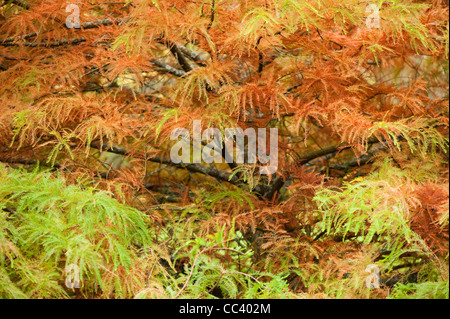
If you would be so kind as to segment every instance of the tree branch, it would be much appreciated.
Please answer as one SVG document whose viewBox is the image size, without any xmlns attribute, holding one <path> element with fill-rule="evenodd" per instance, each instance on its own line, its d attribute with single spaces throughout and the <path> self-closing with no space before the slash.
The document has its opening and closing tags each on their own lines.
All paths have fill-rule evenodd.
<svg viewBox="0 0 450 319">
<path fill-rule="evenodd" d="M 48 43 L 44 42 L 36 43 L 28 42 L 20 43 L 6 42 L 0 43 L 1 46 L 19 46 L 21 45 L 29 47 L 36 47 L 40 46 L 45 47 L 56 47 L 66 45 L 68 44 L 73 45 L 77 45 L 87 41 L 83 38 L 78 38 L 80 39 L 76 39 L 70 40 L 64 39 L 60 41 L 55 41 Z"/>
<path fill-rule="evenodd" d="M 155 156 L 147 159 L 152 162 L 164 164 L 178 168 L 185 169 L 193 173 L 198 173 L 218 179 L 218 180 L 228 182 L 236 186 L 247 185 L 247 183 L 239 179 L 239 177 L 229 172 L 223 171 L 211 166 L 205 166 L 200 164 L 186 163 L 174 163 L 169 159 Z M 271 199 L 277 190 L 278 192 L 284 184 L 282 177 L 275 177 L 270 185 L 257 184 L 254 189 L 255 193 L 264 198 Z M 115 146 L 111 147 L 104 144 L 100 144 L 97 140 L 89 145 L 96 149 L 121 155 L 130 155 L 133 153 L 124 148 Z"/>
<path fill-rule="evenodd" d="M 211 9 L 211 14 L 210 21 L 207 27 L 208 32 L 209 31 L 213 24 L 215 19 L 215 14 L 216 10 L 215 5 L 215 0 L 212 0 Z"/>
<path fill-rule="evenodd" d="M 105 19 L 101 19 L 93 21 L 87 22 L 81 24 L 81 29 L 90 29 L 97 28 L 101 26 L 108 26 L 116 23 L 120 26 L 129 21 L 131 20 L 129 18 L 123 19 L 119 18 L 114 20 L 107 18 Z"/>
<path fill-rule="evenodd" d="M 178 46 L 182 53 L 185 55 L 190 59 L 198 64 L 202 66 L 205 66 L 205 64 L 201 62 L 206 62 L 200 55 L 193 51 L 188 49 L 185 46 L 181 45 L 180 45 Z"/>
<path fill-rule="evenodd" d="M 359 158 L 355 157 L 350 160 L 346 162 L 333 165 L 329 166 L 330 169 L 340 170 L 344 171 L 350 168 L 364 165 L 370 162 L 373 158 L 376 152 L 386 148 L 385 144 L 381 142 L 381 144 L 376 146 L 371 150 L 370 150 L 369 154 L 364 154 L 359 157 Z"/>
<path fill-rule="evenodd" d="M 158 60 L 154 59 L 155 60 L 151 60 L 151 63 L 161 68 L 162 70 L 163 71 L 176 76 L 179 77 L 184 77 L 186 74 L 186 72 L 182 70 L 177 69 L 169 65 Z"/>
<path fill-rule="evenodd" d="M 178 46 L 174 43 L 166 39 L 165 44 L 167 46 L 182 68 L 186 73 L 192 71 L 193 69 L 192 67 Z"/>
<path fill-rule="evenodd" d="M 351 147 L 352 146 L 347 143 L 341 143 L 341 144 L 329 146 L 318 150 L 312 151 L 302 156 L 301 155 L 300 164 L 305 164 L 315 159 L 329 154 L 336 153 L 339 151 L 351 148 Z M 367 142 L 369 143 L 367 144 L 372 144 L 380 142 L 377 138 L 370 138 Z"/>
</svg>

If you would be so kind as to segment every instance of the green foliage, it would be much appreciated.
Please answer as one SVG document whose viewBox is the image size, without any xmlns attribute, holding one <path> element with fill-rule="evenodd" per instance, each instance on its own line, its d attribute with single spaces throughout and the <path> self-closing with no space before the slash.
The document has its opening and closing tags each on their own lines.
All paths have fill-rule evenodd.
<svg viewBox="0 0 450 319">
<path fill-rule="evenodd" d="M 220 298 L 283 298 L 291 296 L 286 282 L 282 276 L 251 270 L 253 251 L 234 227 L 217 226 L 218 231 L 205 237 L 200 235 L 199 230 L 192 223 L 190 235 L 186 231 L 185 218 L 172 225 L 175 235 L 169 243 L 177 247 L 174 261 L 150 241 L 151 226 L 144 214 L 113 199 L 105 191 L 98 191 L 89 186 L 66 185 L 65 179 L 53 177 L 49 172 L 41 172 L 37 169 L 29 173 L 22 170 L 7 170 L 1 166 L 0 175 L 3 182 L 0 186 L 0 249 L 2 253 L 0 261 L 0 298 L 68 298 L 71 292 L 63 286 L 67 274 L 63 272 L 67 265 L 73 264 L 79 266 L 82 288 L 85 293 L 101 293 L 106 296 L 113 292 L 116 297 L 157 298 L 166 297 L 201 298 L 217 298 L 212 291 L 220 291 Z M 148 287 L 139 291 L 134 290 L 132 282 L 142 280 L 138 277 L 134 278 L 120 277 L 121 269 L 129 273 L 136 267 L 141 267 L 144 262 L 144 268 L 156 270 Z M 188 260 L 182 273 L 175 274 L 173 264 L 183 259 Z M 224 192 L 211 197 L 213 202 L 229 196 L 238 196 L 232 192 Z M 239 196 L 235 198 L 239 203 L 244 200 L 251 204 L 250 200 Z M 213 203 L 208 200 L 202 203 L 208 207 Z M 162 258 L 170 267 L 162 267 Z M 224 258 L 230 261 L 224 264 Z"/>
<path fill-rule="evenodd" d="M 216 232 L 205 237 L 196 235 L 193 238 L 177 244 L 178 248 L 176 260 L 188 260 L 182 273 L 172 284 L 166 287 L 167 292 L 171 297 L 194 298 L 246 298 L 250 299 L 261 298 L 286 298 L 295 296 L 289 290 L 286 280 L 280 275 L 252 270 L 251 265 L 252 250 L 244 241 L 239 231 L 235 231 L 234 224 L 226 232 L 227 226 L 218 227 Z M 177 290 L 172 285 L 182 286 L 181 290 Z M 229 261 L 224 264 L 224 260 Z"/>
<path fill-rule="evenodd" d="M 419 153 L 422 158 L 429 156 L 436 159 L 436 155 L 440 149 L 446 154 L 449 142 L 448 139 L 444 136 L 436 129 L 437 125 L 436 121 L 431 121 L 421 118 L 416 118 L 412 120 L 406 119 L 395 122 L 380 122 L 375 124 L 369 131 L 369 137 L 373 136 L 384 136 L 388 137 L 388 141 L 401 153 L 403 144 L 408 146 L 410 153 Z M 402 139 L 407 143 L 401 143 Z"/>
<path fill-rule="evenodd" d="M 104 272 L 114 272 L 120 267 L 129 270 L 135 266 L 134 262 L 140 250 L 145 249 L 151 244 L 146 216 L 139 211 L 118 202 L 105 192 L 96 190 L 89 186 L 83 187 L 72 185 L 66 186 L 63 178 L 55 178 L 49 173 L 36 170 L 30 173 L 19 170 L 8 171 L 0 166 L 0 224 L 2 229 L 0 237 L 1 262 L 0 266 L 2 282 L 0 289 L 0 296 L 4 298 L 15 298 L 19 296 L 38 298 L 56 298 L 69 296 L 61 284 L 65 277 L 64 266 L 72 264 L 79 266 L 81 282 L 96 282 L 100 290 L 108 291 L 110 282 L 104 280 Z M 123 289 L 123 296 L 130 295 L 123 283 L 119 282 L 116 288 Z"/>
<path fill-rule="evenodd" d="M 409 228 L 408 221 L 408 198 L 398 190 L 399 181 L 407 182 L 407 175 L 404 171 L 394 168 L 391 162 L 386 161 L 379 171 L 363 179 L 356 179 L 345 184 L 342 191 L 338 191 L 330 189 L 324 189 L 318 192 L 315 198 L 319 209 L 324 214 L 320 226 L 329 234 L 346 236 L 348 233 L 357 234 L 363 243 L 368 244 L 374 240 L 385 243 L 393 250 L 399 249 L 406 244 L 421 243 L 420 237 Z M 343 200 L 349 198 L 353 200 Z"/>
<path fill-rule="evenodd" d="M 203 203 L 207 209 L 214 209 L 215 204 L 219 201 L 226 200 L 234 200 L 240 205 L 238 206 L 243 206 L 244 202 L 248 204 L 250 208 L 254 209 L 254 205 L 250 197 L 241 189 L 236 189 L 232 190 L 226 190 L 215 192 L 204 192 L 204 196 Z"/>
<path fill-rule="evenodd" d="M 387 275 L 394 267 L 406 263 L 415 264 L 425 264 L 432 272 L 444 277 L 448 271 L 440 265 L 439 259 L 430 251 L 422 237 L 416 232 L 411 229 L 411 209 L 415 199 L 407 190 L 412 189 L 416 182 L 428 180 L 434 175 L 425 168 L 412 165 L 401 169 L 394 166 L 391 160 L 375 164 L 375 172 L 364 178 L 358 178 L 345 184 L 341 190 L 323 189 L 318 192 L 314 199 L 317 203 L 322 220 L 316 225 L 328 235 L 337 236 L 344 241 L 355 241 L 365 245 L 371 245 L 379 251 L 384 253 L 384 257 L 377 263 Z M 428 277 L 421 283 L 397 284 L 390 298 L 448 298 L 448 281 L 439 280 L 435 282 Z M 358 276 L 354 276 L 350 279 L 334 281 L 339 289 L 329 293 L 341 299 L 345 294 L 346 281 L 355 281 Z M 336 289 L 336 285 L 329 281 L 326 289 Z M 442 217 L 441 223 L 445 224 L 448 220 L 448 214 Z M 420 256 L 408 259 L 403 256 Z M 447 292 L 439 290 L 447 286 Z"/>
<path fill-rule="evenodd" d="M 388 299 L 449 299 L 449 281 L 433 282 L 426 282 L 418 284 L 413 283 L 405 284 L 397 284 L 391 293 Z"/>
</svg>

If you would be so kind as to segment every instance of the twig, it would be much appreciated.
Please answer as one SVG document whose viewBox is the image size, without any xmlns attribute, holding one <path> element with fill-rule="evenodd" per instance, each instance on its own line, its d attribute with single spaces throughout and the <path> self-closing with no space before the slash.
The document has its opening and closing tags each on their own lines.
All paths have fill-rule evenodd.
<svg viewBox="0 0 450 319">
<path fill-rule="evenodd" d="M 22 45 L 28 47 L 36 47 L 40 46 L 45 47 L 54 47 L 66 45 L 68 44 L 73 45 L 78 45 L 78 44 L 86 42 L 86 39 L 82 38 L 78 38 L 80 39 L 76 39 L 70 40 L 64 39 L 60 41 L 53 41 L 49 43 L 42 42 L 38 43 L 30 42 L 19 43 L 13 42 L 6 42 L 0 43 L 1 46 L 18 46 Z"/>
<path fill-rule="evenodd" d="M 214 22 L 215 18 L 215 0 L 212 0 L 211 9 L 211 14 L 210 21 L 207 27 L 208 32 L 211 28 Z"/>
<path fill-rule="evenodd" d="M 165 43 L 182 68 L 186 73 L 192 71 L 193 69 L 183 53 L 182 53 L 180 49 L 176 44 L 172 42 L 167 40 Z"/>
<path fill-rule="evenodd" d="M 347 143 L 342 143 L 340 144 L 331 146 L 319 149 L 308 153 L 302 156 L 301 155 L 300 164 L 305 164 L 315 159 L 329 154 L 336 153 L 339 151 L 351 148 L 351 147 L 352 146 Z M 376 138 L 370 138 L 367 142 L 368 144 L 372 144 L 380 142 L 381 141 Z"/>
<path fill-rule="evenodd" d="M 178 46 L 182 53 L 185 54 L 188 58 L 202 66 L 204 66 L 205 65 L 200 62 L 206 62 L 200 55 L 195 52 L 188 49 L 184 46 L 182 45 L 180 45 Z"/>
<path fill-rule="evenodd" d="M 162 70 L 170 74 L 174 75 L 178 77 L 184 77 L 186 74 L 186 72 L 182 70 L 177 69 L 169 65 L 158 60 L 154 60 L 156 59 L 152 60 L 151 59 L 151 63 L 161 68 L 162 68 Z"/>
</svg>

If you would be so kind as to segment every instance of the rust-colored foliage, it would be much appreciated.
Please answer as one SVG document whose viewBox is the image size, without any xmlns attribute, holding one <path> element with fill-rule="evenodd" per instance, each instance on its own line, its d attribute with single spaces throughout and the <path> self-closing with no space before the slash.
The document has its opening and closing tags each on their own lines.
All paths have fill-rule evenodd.
<svg viewBox="0 0 450 319">
<path fill-rule="evenodd" d="M 448 254 L 449 229 L 448 225 L 442 225 L 441 221 L 448 213 L 449 207 L 449 190 L 448 185 L 441 185 L 433 183 L 429 183 L 422 186 L 416 190 L 415 195 L 420 202 L 419 206 L 414 213 L 411 219 L 411 228 L 420 235 L 424 239 L 431 250 L 436 253 L 442 255 Z"/>
</svg>

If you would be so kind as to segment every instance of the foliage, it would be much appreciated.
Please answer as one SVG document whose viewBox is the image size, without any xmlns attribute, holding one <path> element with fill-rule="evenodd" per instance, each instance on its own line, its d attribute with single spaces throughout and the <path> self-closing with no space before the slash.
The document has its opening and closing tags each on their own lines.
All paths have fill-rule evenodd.
<svg viewBox="0 0 450 319">
<path fill-rule="evenodd" d="M 19 297 L 24 294 L 29 297 L 45 298 L 67 296 L 59 282 L 63 277 L 64 265 L 76 264 L 80 270 L 80 281 L 95 282 L 102 291 L 114 290 L 107 286 L 118 285 L 114 288 L 119 295 L 125 296 L 130 293 L 125 282 L 109 282 L 102 273 L 123 269 L 129 271 L 136 266 L 134 260 L 139 256 L 139 251 L 147 249 L 151 242 L 147 226 L 148 220 L 140 211 L 119 203 L 103 191 L 95 191 L 91 186 L 82 187 L 71 185 L 66 186 L 62 178 L 55 179 L 48 172 L 41 173 L 36 170 L 30 173 L 17 170 L 9 172 L 1 166 L 0 200 L 2 204 L 2 269 L 9 285 L 2 288 L 10 292 L 1 297 Z M 16 294 L 16 289 L 22 293 Z"/>
<path fill-rule="evenodd" d="M 78 1 L 80 28 L 64 23 L 74 17 L 63 0 L 0 1 L 0 298 L 448 298 L 449 162 L 448 98 L 449 46 L 448 0 L 339 1 L 323 0 L 250 0 L 172 1 L 138 0 L 122 2 Z M 192 153 L 176 164 L 170 157 L 173 130 L 183 128 L 188 149 L 194 150 L 194 120 L 201 120 L 201 130 L 216 128 L 222 135 L 229 129 L 256 130 L 278 129 L 278 171 L 269 175 L 260 174 L 263 160 L 239 162 L 237 151 L 249 152 L 247 138 L 243 150 L 234 145 L 233 154 L 219 153 L 218 158 L 232 157 L 231 162 L 197 163 Z M 73 289 L 66 286 L 68 264 L 80 269 L 81 287 Z M 381 287 L 374 289 L 366 285 L 369 264 L 381 269 Z M 378 7 L 380 27 L 373 24 Z"/>
</svg>

